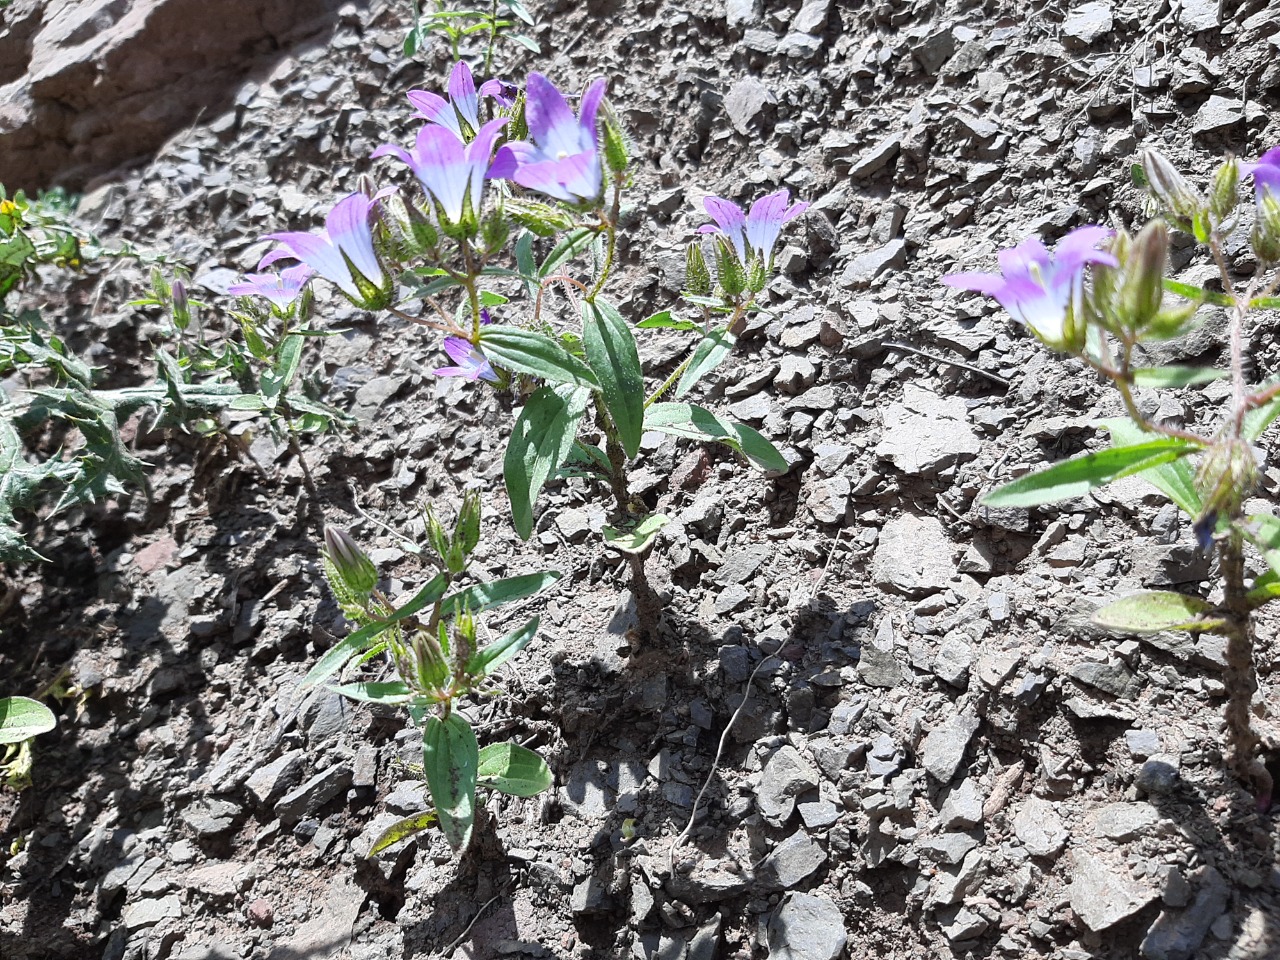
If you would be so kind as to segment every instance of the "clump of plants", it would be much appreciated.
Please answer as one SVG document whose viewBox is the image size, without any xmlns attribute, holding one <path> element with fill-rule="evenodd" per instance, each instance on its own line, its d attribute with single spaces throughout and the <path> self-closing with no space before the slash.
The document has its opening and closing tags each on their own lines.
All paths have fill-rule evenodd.
<svg viewBox="0 0 1280 960">
<path fill-rule="evenodd" d="M 1273 784 L 1253 720 L 1258 689 L 1255 661 L 1256 611 L 1280 596 L 1280 520 L 1270 512 L 1246 509 L 1259 481 L 1257 441 L 1280 414 L 1280 378 L 1251 384 L 1245 344 L 1264 313 L 1280 305 L 1280 147 L 1250 164 L 1228 157 L 1199 189 L 1159 153 L 1148 151 L 1133 172 L 1161 214 L 1136 234 L 1086 226 L 1070 233 L 1050 252 L 1036 237 L 1000 254 L 1001 274 L 956 274 L 943 279 L 949 285 L 990 295 L 1049 348 L 1077 358 L 1116 388 L 1128 417 L 1105 422 L 1112 446 L 1030 473 L 991 492 L 983 501 L 992 506 L 1031 507 L 1075 497 L 1122 477 L 1137 475 L 1151 483 L 1189 517 L 1200 549 L 1216 553 L 1220 590 L 1210 597 L 1169 591 L 1144 591 L 1107 603 L 1093 617 L 1099 626 L 1118 633 L 1146 633 L 1170 630 L 1217 633 L 1225 638 L 1226 723 L 1229 767 L 1265 811 L 1273 799 Z M 1224 309 L 1228 318 L 1227 369 L 1180 366 L 1145 367 L 1141 360 L 1143 345 L 1184 335 L 1201 321 L 1205 304 Z M 1220 379 L 1231 383 L 1214 429 L 1202 432 L 1147 417 L 1137 403 L 1136 388 L 1184 388 Z M 1178 282 L 1167 275 L 1170 231 L 1184 231 L 1206 250 L 1218 271 L 1221 291 Z M 1229 266 L 1226 243 L 1252 220 L 1246 240 L 1258 267 L 1243 280 Z M 1239 204 L 1239 182 L 1252 176 L 1255 201 L 1251 219 Z M 1255 548 L 1265 568 L 1251 572 L 1247 549 Z"/>
</svg>

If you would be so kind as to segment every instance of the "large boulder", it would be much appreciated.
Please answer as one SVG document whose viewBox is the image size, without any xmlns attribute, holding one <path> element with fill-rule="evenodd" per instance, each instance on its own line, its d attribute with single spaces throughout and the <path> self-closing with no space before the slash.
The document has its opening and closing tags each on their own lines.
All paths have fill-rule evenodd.
<svg viewBox="0 0 1280 960">
<path fill-rule="evenodd" d="M 28 189 L 58 185 L 78 188 L 91 178 L 150 153 L 177 130 L 204 114 L 211 117 L 230 107 L 234 93 L 249 73 L 291 44 L 320 32 L 335 16 L 340 0 L 16 0 L 5 9 L 0 32 L 0 184 Z"/>
</svg>

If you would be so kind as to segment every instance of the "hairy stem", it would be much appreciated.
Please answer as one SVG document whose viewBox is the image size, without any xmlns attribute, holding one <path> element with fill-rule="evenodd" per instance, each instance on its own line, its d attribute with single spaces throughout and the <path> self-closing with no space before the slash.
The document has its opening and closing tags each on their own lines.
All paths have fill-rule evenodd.
<svg viewBox="0 0 1280 960">
<path fill-rule="evenodd" d="M 1219 557 L 1224 586 L 1224 602 L 1225 624 L 1221 631 L 1227 639 L 1224 681 L 1228 698 L 1225 715 L 1228 741 L 1228 765 L 1235 776 L 1251 789 L 1261 808 L 1269 806 L 1273 788 L 1272 778 L 1260 758 L 1261 739 L 1251 725 L 1252 702 L 1258 686 L 1253 657 L 1253 630 L 1250 605 L 1246 597 L 1243 537 L 1234 529 L 1221 542 Z"/>
</svg>

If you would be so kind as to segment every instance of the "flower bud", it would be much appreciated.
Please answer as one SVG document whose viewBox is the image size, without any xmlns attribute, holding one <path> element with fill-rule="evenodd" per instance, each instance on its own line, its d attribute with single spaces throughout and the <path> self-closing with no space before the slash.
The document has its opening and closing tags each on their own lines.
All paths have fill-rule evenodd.
<svg viewBox="0 0 1280 960">
<path fill-rule="evenodd" d="M 1220 223 L 1228 219 L 1234 211 L 1238 203 L 1239 165 L 1235 157 L 1228 157 L 1216 170 L 1210 182 L 1209 199 L 1210 210 L 1215 220 Z"/>
<path fill-rule="evenodd" d="M 1254 225 L 1251 235 L 1251 243 L 1256 256 L 1265 263 L 1273 263 L 1280 262 L 1280 198 L 1268 190 L 1259 194 Z"/>
<path fill-rule="evenodd" d="M 402 679 L 420 692 L 428 693 L 438 688 L 444 681 L 448 673 L 448 669 L 441 642 L 424 631 L 420 631 L 414 636 L 411 647 L 413 664 L 411 672 L 401 668 Z M 440 631 L 442 640 L 444 636 L 444 625 L 440 624 Z"/>
<path fill-rule="evenodd" d="M 1195 477 L 1195 486 L 1203 505 L 1201 518 L 1225 516 L 1230 519 L 1237 515 L 1242 504 L 1252 492 L 1257 482 L 1258 468 L 1254 453 L 1248 442 L 1241 437 L 1221 437 L 1206 452 Z"/>
<path fill-rule="evenodd" d="M 1149 192 L 1175 217 L 1185 221 L 1193 221 L 1204 208 L 1204 200 L 1179 171 L 1157 151 L 1147 149 L 1142 156 L 1142 169 L 1147 179 Z"/>
<path fill-rule="evenodd" d="M 431 507 L 427 507 L 426 514 L 426 536 L 432 549 L 443 563 L 447 562 L 450 545 L 450 539 Z"/>
<path fill-rule="evenodd" d="M 479 490 L 472 489 L 464 493 L 453 535 L 453 544 L 458 547 L 464 559 L 470 555 L 479 543 L 482 511 Z"/>
<path fill-rule="evenodd" d="M 345 530 L 327 525 L 324 534 L 324 556 L 332 566 L 333 571 L 350 592 L 362 598 L 368 598 L 376 586 L 378 577 L 376 569 L 372 562 Z"/>
<path fill-rule="evenodd" d="M 496 254 L 504 247 L 510 234 L 510 229 L 507 219 L 500 210 L 495 210 L 481 223 L 481 244 L 484 250 L 490 255 Z"/>
<path fill-rule="evenodd" d="M 163 273 L 159 267 L 153 267 L 150 276 L 151 284 L 154 298 L 159 301 L 163 302 L 169 300 L 171 296 L 171 288 Z"/>
<path fill-rule="evenodd" d="M 172 314 L 175 326 L 180 330 L 185 330 L 189 327 L 191 318 L 189 301 L 185 283 L 179 279 L 175 279 L 171 285 L 172 307 Z"/>
<path fill-rule="evenodd" d="M 628 145 L 625 136 L 617 123 L 612 116 L 606 116 L 604 127 L 603 149 L 604 159 L 610 171 L 616 175 L 620 175 L 626 171 L 630 162 Z"/>
<path fill-rule="evenodd" d="M 1163 303 L 1163 282 L 1167 259 L 1169 241 L 1167 225 L 1161 220 L 1153 220 L 1145 227 L 1134 241 L 1123 263 L 1125 278 L 1120 294 L 1121 316 L 1126 328 L 1141 332 L 1159 312 Z"/>
<path fill-rule="evenodd" d="M 686 260 L 685 283 L 686 293 L 691 296 L 704 297 L 710 296 L 712 289 L 711 276 L 700 244 L 695 241 L 689 244 L 686 249 Z"/>
<path fill-rule="evenodd" d="M 724 237 L 717 237 L 715 243 L 717 278 L 721 290 L 726 297 L 735 298 L 742 294 L 746 287 L 746 279 L 744 267 L 730 243 Z"/>
</svg>

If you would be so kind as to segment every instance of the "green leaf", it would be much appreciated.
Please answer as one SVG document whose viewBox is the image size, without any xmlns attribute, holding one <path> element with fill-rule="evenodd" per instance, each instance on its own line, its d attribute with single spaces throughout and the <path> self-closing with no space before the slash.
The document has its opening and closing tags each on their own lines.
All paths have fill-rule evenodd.
<svg viewBox="0 0 1280 960">
<path fill-rule="evenodd" d="M 1280 597 L 1280 575 L 1273 570 L 1268 570 L 1255 580 L 1255 586 L 1245 595 L 1253 607 L 1260 606 L 1272 600 Z"/>
<path fill-rule="evenodd" d="M 586 388 L 563 387 L 543 387 L 530 396 L 513 427 L 504 458 L 504 481 L 511 505 L 515 527 L 521 539 L 528 539 L 533 529 L 533 505 L 551 473 L 563 463 L 572 448 L 577 429 L 591 395 Z"/>
<path fill-rule="evenodd" d="M 507 6 L 514 15 L 518 17 L 530 26 L 536 26 L 536 22 L 525 5 L 521 0 L 505 0 Z"/>
<path fill-rule="evenodd" d="M 526 229 L 520 236 L 514 246 L 514 254 L 517 267 L 522 277 L 526 295 L 533 298 L 537 291 L 537 281 L 536 277 L 537 267 L 533 249 L 534 239 L 534 234 Z"/>
<path fill-rule="evenodd" d="M 465 609 L 474 614 L 511 602 L 535 595 L 561 578 L 562 574 L 555 571 L 543 571 L 470 586 L 447 597 L 441 603 L 441 615 L 445 617 L 455 615 Z"/>
<path fill-rule="evenodd" d="M 479 760 L 479 749 L 473 729 L 465 719 L 455 712 L 444 719 L 433 716 L 427 719 L 424 732 L 424 772 L 441 829 L 451 847 L 456 851 L 466 849 L 472 832 Z"/>
<path fill-rule="evenodd" d="M 1280 297 L 1270 296 L 1268 297 L 1261 297 L 1252 299 L 1249 304 L 1250 309 L 1280 309 Z"/>
<path fill-rule="evenodd" d="M 590 246 L 595 240 L 595 232 L 585 228 L 578 228 L 567 233 L 542 263 L 538 270 L 539 279 L 544 279 L 556 272 L 562 264 L 582 250 Z"/>
<path fill-rule="evenodd" d="M 1018 479 L 1002 486 L 983 498 L 983 504 L 995 507 L 1030 507 L 1083 495 L 1100 486 L 1159 464 L 1168 463 L 1199 449 L 1198 445 L 1177 438 L 1162 438 L 1130 446 L 1114 447 L 1066 460 Z"/>
<path fill-rule="evenodd" d="M 439 601 L 443 596 L 448 586 L 448 580 L 444 574 L 438 574 L 414 595 L 412 599 L 394 611 L 390 616 L 369 624 L 355 631 L 324 654 L 303 679 L 302 684 L 303 689 L 317 685 L 336 673 L 351 657 L 371 646 L 380 634 L 398 622 L 413 616 L 426 607 Z"/>
<path fill-rule="evenodd" d="M 1187 459 L 1179 459 L 1140 470 L 1137 475 L 1154 486 L 1190 517 L 1199 517 L 1203 509 L 1203 503 L 1194 481 L 1194 473 Z M 1110 432 L 1113 446 L 1131 446 L 1149 439 L 1154 435 L 1143 431 L 1128 418 L 1116 418 L 1102 421 L 1101 425 Z"/>
<path fill-rule="evenodd" d="M 699 325 L 692 321 L 680 319 L 669 309 L 655 313 L 636 325 L 638 329 L 671 329 L 685 331 L 698 329 Z"/>
<path fill-rule="evenodd" d="M 527 49 L 535 55 L 541 55 L 542 49 L 538 41 L 524 34 L 512 34 L 511 39 Z"/>
<path fill-rule="evenodd" d="M 374 841 L 366 857 L 372 857 L 400 841 L 415 835 L 427 829 L 436 822 L 437 817 L 433 809 L 418 813 L 395 822 L 386 828 Z"/>
<path fill-rule="evenodd" d="M 1100 628 L 1117 633 L 1152 633 L 1168 630 L 1209 630 L 1221 621 L 1205 619 L 1204 615 L 1213 610 L 1213 605 L 1200 598 L 1169 591 L 1142 591 L 1114 601 L 1094 612 L 1092 622 Z"/>
<path fill-rule="evenodd" d="M 658 533 L 669 521 L 669 517 L 659 514 L 650 514 L 631 527 L 621 530 L 608 526 L 603 527 L 603 536 L 607 545 L 622 552 L 630 554 L 640 554 L 647 550 Z"/>
<path fill-rule="evenodd" d="M 552 773 L 545 761 L 535 752 L 517 744 L 507 742 L 488 745 L 480 751 L 478 773 L 479 784 L 509 795 L 521 797 L 532 797 L 550 788 L 553 781 Z"/>
<path fill-rule="evenodd" d="M 1271 514 L 1258 514 L 1247 517 L 1240 527 L 1245 536 L 1260 552 L 1273 572 L 1280 574 L 1280 520 Z"/>
<path fill-rule="evenodd" d="M 301 335 L 295 333 L 286 337 L 280 347 L 276 362 L 270 370 L 263 373 L 260 379 L 260 390 L 271 407 L 293 382 L 299 367 L 304 339 Z"/>
<path fill-rule="evenodd" d="M 717 330 L 704 337 L 697 345 L 689 363 L 674 390 L 673 395 L 678 398 L 684 395 L 705 375 L 713 370 L 729 356 L 736 343 L 736 338 L 726 330 Z"/>
<path fill-rule="evenodd" d="M 583 306 L 583 343 L 587 358 L 600 383 L 604 406 L 618 431 L 618 437 L 628 458 L 634 458 L 638 453 L 644 426 L 644 380 L 636 342 L 629 325 L 613 305 L 603 300 L 585 302 Z"/>
<path fill-rule="evenodd" d="M 1155 368 L 1136 368 L 1131 371 L 1134 385 L 1142 387 L 1167 388 L 1176 388 L 1197 385 L 1226 378 L 1229 372 L 1210 368 L 1183 366 L 1170 366 Z"/>
<path fill-rule="evenodd" d="M 510 326 L 497 325 L 483 327 L 480 336 L 481 346 L 485 355 L 494 363 L 507 369 L 541 378 L 550 382 L 599 388 L 599 383 L 590 368 L 553 339 L 543 334 Z"/>
<path fill-rule="evenodd" d="M 1280 394 L 1260 406 L 1248 411 L 1245 415 L 1242 427 L 1242 436 L 1251 441 L 1256 441 L 1275 420 L 1280 414 Z M 1263 390 L 1274 387 L 1280 383 L 1280 379 L 1272 378 L 1259 386 L 1258 390 Z"/>
<path fill-rule="evenodd" d="M 646 411 L 645 427 L 676 436 L 697 440 L 719 442 L 742 454 L 757 467 L 768 472 L 785 473 L 790 467 L 773 444 L 752 428 L 720 418 L 704 408 L 684 403 L 653 403 Z"/>
<path fill-rule="evenodd" d="M 332 691 L 355 701 L 392 705 L 401 705 L 408 702 L 412 695 L 408 686 L 400 681 L 390 681 L 388 682 L 362 682 L 328 687 Z"/>
<path fill-rule="evenodd" d="M 509 633 L 504 637 L 481 648 L 474 653 L 467 665 L 467 673 L 476 677 L 488 675 L 526 646 L 533 638 L 539 626 L 539 619 L 535 617 L 523 626 Z"/>
<path fill-rule="evenodd" d="M 1203 302 L 1218 306 L 1231 307 L 1235 305 L 1234 299 L 1226 294 L 1205 289 L 1197 286 L 1166 278 L 1163 282 L 1164 290 L 1189 299 Z"/>
<path fill-rule="evenodd" d="M 0 698 L 0 744 L 12 744 L 21 742 L 54 729 L 56 725 L 56 717 L 43 703 L 27 697 L 17 696 Z"/>
</svg>

